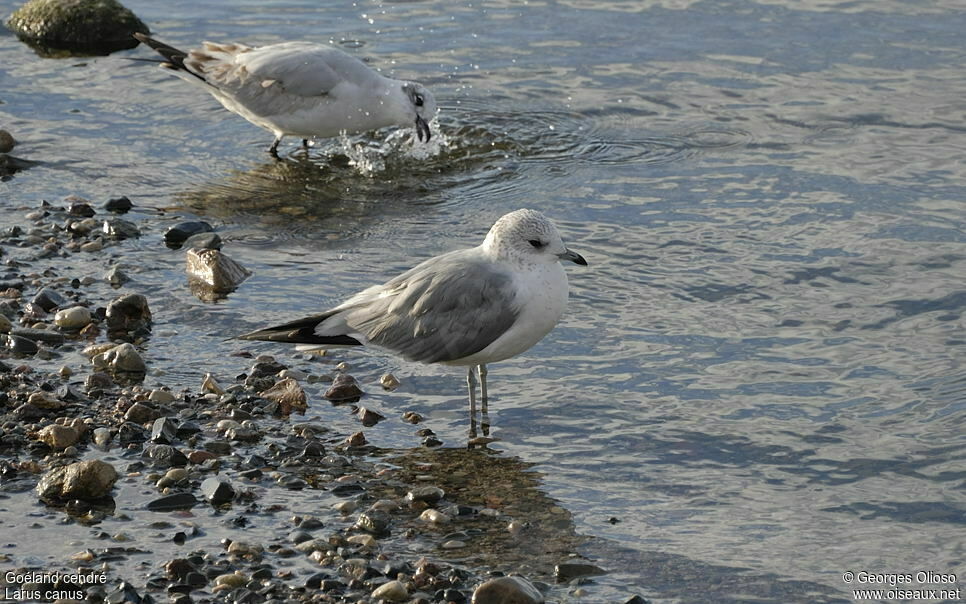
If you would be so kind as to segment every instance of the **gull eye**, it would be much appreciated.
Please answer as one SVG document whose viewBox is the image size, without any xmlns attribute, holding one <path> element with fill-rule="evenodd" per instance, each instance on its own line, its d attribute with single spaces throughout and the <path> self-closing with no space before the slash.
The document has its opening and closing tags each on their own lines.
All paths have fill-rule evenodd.
<svg viewBox="0 0 966 604">
<path fill-rule="evenodd" d="M 529 244 L 536 249 L 538 249 L 542 248 L 545 244 L 539 240 L 535 239 L 531 239 L 533 240 L 529 240 Z"/>
<path fill-rule="evenodd" d="M 414 94 L 414 98 L 413 99 L 415 106 L 420 107 L 424 105 L 424 100 L 423 96 L 417 93 L 418 94 Z"/>
</svg>

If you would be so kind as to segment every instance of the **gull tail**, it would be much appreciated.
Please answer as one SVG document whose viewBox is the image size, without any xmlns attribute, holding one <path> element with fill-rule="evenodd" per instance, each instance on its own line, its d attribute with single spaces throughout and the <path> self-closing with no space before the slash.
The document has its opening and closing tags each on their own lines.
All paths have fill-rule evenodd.
<svg viewBox="0 0 966 604">
<path fill-rule="evenodd" d="M 329 346 L 359 346 L 363 343 L 349 335 L 322 336 L 315 333 L 315 329 L 321 322 L 330 317 L 333 313 L 325 313 L 319 315 L 311 316 L 291 322 L 255 331 L 235 337 L 235 339 L 240 339 Z"/>
<path fill-rule="evenodd" d="M 184 62 L 188 55 L 187 53 L 140 33 L 134 33 L 133 36 L 140 42 L 150 47 L 160 54 L 167 61 L 161 66 L 174 71 L 182 71 L 196 77 L 206 83 L 205 78 L 187 67 Z"/>
</svg>

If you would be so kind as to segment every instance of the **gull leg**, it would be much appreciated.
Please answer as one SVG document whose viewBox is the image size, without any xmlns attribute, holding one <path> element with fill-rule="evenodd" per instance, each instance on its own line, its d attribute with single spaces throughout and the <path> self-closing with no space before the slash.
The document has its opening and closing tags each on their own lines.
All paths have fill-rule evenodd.
<svg viewBox="0 0 966 604">
<path fill-rule="evenodd" d="M 281 141 L 283 137 L 282 135 L 278 135 L 274 140 L 271 146 L 268 151 L 269 151 L 270 155 L 276 159 L 280 159 L 277 150 L 278 146 Z"/>
<path fill-rule="evenodd" d="M 302 141 L 302 145 L 305 150 L 308 151 L 309 147 L 309 140 L 305 138 L 303 138 Z"/>
<path fill-rule="evenodd" d="M 488 413 L 488 403 L 487 384 L 486 380 L 488 372 L 485 364 L 480 364 L 478 367 L 481 390 L 481 425 L 484 436 L 489 436 L 490 423 Z"/>
<path fill-rule="evenodd" d="M 477 434 L 476 421 L 476 404 L 475 393 L 477 382 L 474 372 L 474 366 L 469 366 L 467 374 L 467 383 L 469 395 L 470 425 L 469 435 L 470 439 L 476 438 Z"/>
</svg>

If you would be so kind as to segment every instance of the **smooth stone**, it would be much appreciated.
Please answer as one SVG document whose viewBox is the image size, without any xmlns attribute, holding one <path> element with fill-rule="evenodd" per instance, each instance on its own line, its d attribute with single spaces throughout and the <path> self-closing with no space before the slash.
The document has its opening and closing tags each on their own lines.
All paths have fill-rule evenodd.
<svg viewBox="0 0 966 604">
<path fill-rule="evenodd" d="M 580 563 L 560 563 L 554 567 L 554 575 L 557 582 L 561 583 L 565 583 L 580 577 L 601 575 L 606 574 L 606 571 L 592 564 Z"/>
<path fill-rule="evenodd" d="M 127 373 L 145 373 L 147 369 L 146 365 L 134 346 L 129 343 L 123 343 L 103 354 L 103 362 L 114 372 Z"/>
<path fill-rule="evenodd" d="M 371 427 L 375 425 L 379 422 L 385 419 L 385 416 L 377 412 L 365 407 L 359 407 L 356 412 L 356 414 L 360 422 L 366 427 Z"/>
<path fill-rule="evenodd" d="M 123 196 L 116 198 L 112 198 L 103 204 L 103 208 L 107 211 L 117 213 L 125 213 L 129 211 L 133 208 L 133 204 L 129 198 L 125 196 Z"/>
<path fill-rule="evenodd" d="M 542 594 L 533 584 L 523 577 L 515 576 L 506 576 L 488 580 L 476 588 L 472 596 L 471 604 L 542 604 L 545 600 Z"/>
<path fill-rule="evenodd" d="M 4 315 L 0 312 L 0 333 L 9 333 L 12 327 L 12 323 L 9 318 Z"/>
<path fill-rule="evenodd" d="M 153 500 L 146 505 L 146 508 L 151 511 L 170 511 L 190 508 L 197 504 L 198 500 L 190 493 L 176 493 L 171 495 L 166 496 Z"/>
<path fill-rule="evenodd" d="M 92 317 L 90 310 L 82 306 L 76 306 L 70 308 L 59 310 L 55 315 L 54 320 L 54 324 L 62 329 L 71 330 L 78 330 L 86 326 L 91 323 Z"/>
<path fill-rule="evenodd" d="M 0 129 L 0 153 L 8 153 L 13 150 L 17 142 L 14 138 L 8 131 Z"/>
<path fill-rule="evenodd" d="M 175 395 L 170 391 L 161 389 L 156 389 L 151 391 L 148 397 L 148 401 L 159 404 L 169 404 L 175 401 L 176 399 Z"/>
<path fill-rule="evenodd" d="M 110 429 L 103 427 L 95 428 L 92 434 L 92 439 L 95 445 L 103 448 L 108 446 L 113 438 L 113 434 Z"/>
<path fill-rule="evenodd" d="M 3 337 L 5 347 L 14 355 L 23 355 L 27 356 L 36 354 L 39 349 L 38 345 L 32 340 L 14 335 L 7 335 Z"/>
<path fill-rule="evenodd" d="M 401 602 L 407 600 L 409 595 L 406 586 L 401 582 L 397 580 L 391 580 L 376 589 L 371 594 L 373 598 L 386 600 L 394 602 Z"/>
<path fill-rule="evenodd" d="M 424 486 L 414 488 L 407 493 L 405 500 L 409 502 L 421 501 L 430 504 L 434 504 L 441 500 L 444 497 L 445 493 L 441 488 L 433 486 Z"/>
<path fill-rule="evenodd" d="M 211 224 L 203 221 L 187 221 L 173 225 L 166 230 L 163 237 L 166 245 L 174 249 L 178 249 L 189 237 L 200 234 L 213 232 L 214 230 Z"/>
<path fill-rule="evenodd" d="M 44 329 L 24 328 L 12 328 L 9 335 L 28 339 L 35 342 L 39 342 L 54 346 L 58 346 L 64 343 L 66 339 L 64 335 L 57 332 Z"/>
<path fill-rule="evenodd" d="M 219 250 L 223 247 L 223 242 L 220 236 L 216 233 L 201 233 L 195 234 L 189 237 L 184 241 L 183 246 L 189 248 L 210 249 Z"/>
<path fill-rule="evenodd" d="M 442 524 L 450 522 L 451 520 L 450 516 L 433 508 L 429 508 L 422 512 L 419 517 L 421 520 L 435 524 Z"/>
<path fill-rule="evenodd" d="M 56 468 L 50 471 L 41 478 L 36 488 L 36 492 L 43 501 L 54 501 L 64 499 L 80 499 L 85 500 L 98 499 L 108 495 L 118 477 L 118 473 L 111 464 L 100 460 L 88 460 Z"/>
<path fill-rule="evenodd" d="M 214 477 L 209 477 L 204 480 L 201 485 L 201 492 L 206 501 L 213 505 L 219 505 L 230 502 L 235 498 L 235 490 L 228 481 Z"/>
<path fill-rule="evenodd" d="M 96 213 L 96 212 L 87 201 L 78 198 L 71 201 L 67 209 L 69 215 L 87 218 L 93 217 Z"/>
<path fill-rule="evenodd" d="M 132 222 L 118 218 L 112 218 L 104 221 L 101 230 L 109 238 L 117 241 L 140 237 L 141 233 L 137 226 Z"/>
<path fill-rule="evenodd" d="M 12 14 L 6 25 L 22 39 L 31 44 L 43 54 L 55 56 L 57 50 L 65 50 L 83 54 L 107 54 L 117 50 L 133 48 L 139 43 L 131 35 L 136 32 L 150 34 L 149 28 L 129 10 L 116 0 L 30 0 Z"/>
<path fill-rule="evenodd" d="M 115 266 L 110 269 L 105 275 L 104 279 L 113 286 L 119 287 L 130 280 L 130 277 L 123 271 L 119 267 Z"/>
</svg>

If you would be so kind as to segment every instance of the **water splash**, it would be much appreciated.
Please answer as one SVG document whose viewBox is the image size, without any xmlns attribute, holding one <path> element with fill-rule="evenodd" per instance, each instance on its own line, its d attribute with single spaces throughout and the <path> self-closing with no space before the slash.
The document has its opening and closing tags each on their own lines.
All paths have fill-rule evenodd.
<svg viewBox="0 0 966 604">
<path fill-rule="evenodd" d="M 422 142 L 417 140 L 414 129 L 398 129 L 392 132 L 381 141 L 369 138 L 350 137 L 344 132 L 338 138 L 341 150 L 349 160 L 349 166 L 353 167 L 360 175 L 371 177 L 384 172 L 404 167 L 412 162 L 423 162 L 443 154 L 450 146 L 450 140 L 440 128 L 438 120 L 434 118 L 429 124 L 433 135 L 429 141 Z"/>
</svg>

